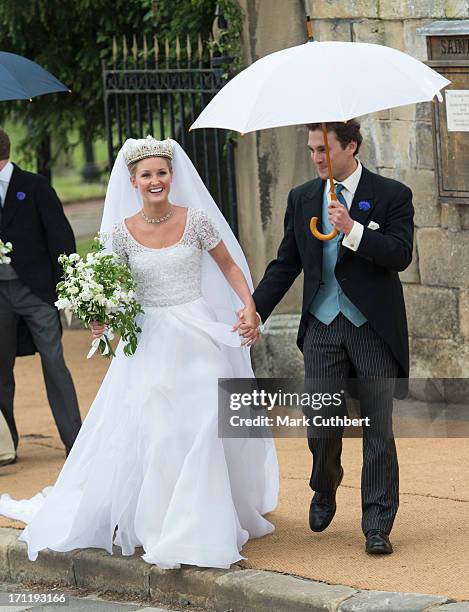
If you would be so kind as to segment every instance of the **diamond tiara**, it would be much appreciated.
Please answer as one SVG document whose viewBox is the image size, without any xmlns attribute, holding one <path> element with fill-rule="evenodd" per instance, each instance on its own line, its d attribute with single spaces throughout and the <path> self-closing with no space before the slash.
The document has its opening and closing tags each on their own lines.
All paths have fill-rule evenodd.
<svg viewBox="0 0 469 612">
<path fill-rule="evenodd" d="M 129 143 L 124 153 L 124 158 L 127 165 L 128 166 L 147 157 L 164 157 L 172 161 L 174 148 L 170 138 L 162 141 L 157 140 L 150 135 L 146 136 L 148 138 L 135 140 Z"/>
</svg>

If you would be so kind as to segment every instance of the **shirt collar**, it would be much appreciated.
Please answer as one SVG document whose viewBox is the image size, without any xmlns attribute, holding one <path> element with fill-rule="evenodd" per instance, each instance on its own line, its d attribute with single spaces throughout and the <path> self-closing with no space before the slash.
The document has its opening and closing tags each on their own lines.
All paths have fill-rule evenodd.
<svg viewBox="0 0 469 612">
<path fill-rule="evenodd" d="M 14 168 L 12 162 L 8 161 L 8 162 L 0 172 L 0 181 L 9 183 L 8 182 L 10 181 Z"/>
<path fill-rule="evenodd" d="M 345 179 L 340 182 L 348 192 L 349 192 L 354 196 L 360 180 L 362 172 L 362 166 L 360 160 L 356 158 L 357 163 L 357 167 L 352 174 Z"/>
</svg>

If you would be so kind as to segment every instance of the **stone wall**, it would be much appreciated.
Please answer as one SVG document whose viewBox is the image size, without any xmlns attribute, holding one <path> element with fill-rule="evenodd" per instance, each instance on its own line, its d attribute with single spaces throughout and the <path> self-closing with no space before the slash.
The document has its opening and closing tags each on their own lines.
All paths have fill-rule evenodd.
<svg viewBox="0 0 469 612">
<path fill-rule="evenodd" d="M 411 351 L 412 376 L 451 377 L 469 377 L 469 206 L 443 207 L 438 203 L 434 166 L 431 113 L 431 102 L 379 112 L 361 119 L 364 137 L 360 158 L 369 169 L 400 180 L 410 186 L 414 194 L 416 232 L 413 264 L 402 274 L 408 314 Z M 416 33 L 417 28 L 436 20 L 469 18 L 469 0 L 306 0 L 239 0 L 245 15 L 243 42 L 246 65 L 272 51 L 303 42 L 305 38 L 304 27 L 305 4 L 313 19 L 314 33 L 317 40 L 357 41 L 384 44 L 401 50 L 421 60 L 426 60 L 426 38 Z M 266 264 L 274 257 L 283 232 L 283 216 L 288 192 L 291 187 L 313 177 L 314 173 L 306 147 L 306 133 L 302 126 L 263 131 L 241 137 L 237 153 L 237 177 L 240 214 L 241 240 L 253 272 L 255 283 L 261 277 Z M 263 375 L 291 375 L 292 369 L 301 374 L 301 359 L 294 346 L 294 326 L 301 304 L 301 281 L 297 281 L 270 319 L 270 332 L 254 354 L 258 371 Z M 288 347 L 284 354 L 273 344 Z"/>
</svg>

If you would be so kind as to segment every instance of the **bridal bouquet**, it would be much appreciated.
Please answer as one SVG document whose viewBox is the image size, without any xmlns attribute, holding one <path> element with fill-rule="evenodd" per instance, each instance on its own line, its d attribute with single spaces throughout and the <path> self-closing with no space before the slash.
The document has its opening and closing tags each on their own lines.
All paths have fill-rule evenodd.
<svg viewBox="0 0 469 612">
<path fill-rule="evenodd" d="M 136 316 L 144 310 L 136 300 L 135 284 L 128 266 L 120 261 L 117 255 L 104 253 L 103 236 L 95 237 L 94 250 L 83 258 L 78 254 L 60 255 L 59 260 L 64 270 L 64 280 L 57 284 L 58 300 L 54 303 L 57 308 L 73 314 L 86 325 L 94 321 L 107 325 L 108 329 L 100 338 L 93 340 L 92 345 L 87 357 L 90 358 L 97 350 L 101 355 L 116 356 L 110 342 L 117 332 L 125 343 L 124 354 L 128 356 L 135 354 L 138 340 L 137 335 L 141 330 L 136 323 Z"/>
<path fill-rule="evenodd" d="M 11 263 L 11 259 L 8 255 L 12 250 L 12 246 L 11 242 L 8 242 L 4 243 L 1 239 L 0 242 L 0 265 L 3 264 L 7 264 Z"/>
</svg>

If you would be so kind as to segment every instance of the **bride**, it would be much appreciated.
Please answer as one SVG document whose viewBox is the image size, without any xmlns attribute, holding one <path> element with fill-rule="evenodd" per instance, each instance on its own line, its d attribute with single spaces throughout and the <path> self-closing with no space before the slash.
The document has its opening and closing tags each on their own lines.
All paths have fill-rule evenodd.
<svg viewBox="0 0 469 612">
<path fill-rule="evenodd" d="M 29 523 L 19 538 L 27 543 L 29 559 L 35 560 L 44 547 L 57 551 L 96 547 L 112 552 L 114 544 L 120 547 L 123 555 L 132 555 L 136 547 L 144 547 L 144 561 L 166 568 L 178 568 L 180 564 L 224 568 L 243 558 L 239 552 L 247 539 L 271 533 L 275 527 L 262 516 L 276 507 L 278 490 L 278 467 L 273 439 L 220 439 L 217 420 L 218 378 L 253 377 L 248 349 L 233 328 L 236 309 L 243 308 L 246 321 L 256 322 L 255 306 L 251 296 L 252 285 L 245 257 L 229 227 L 183 149 L 173 140 L 158 141 L 151 138 L 127 141 L 117 156 L 107 191 L 101 230 L 110 236 L 107 246 L 131 267 L 144 313 L 138 322 L 142 330 L 135 355 L 126 358 L 120 345 L 56 483 L 46 495 L 16 502 L 5 495 L 0 499 L 0 513 Z M 96 338 L 104 329 L 95 323 L 93 333 Z"/>
</svg>

